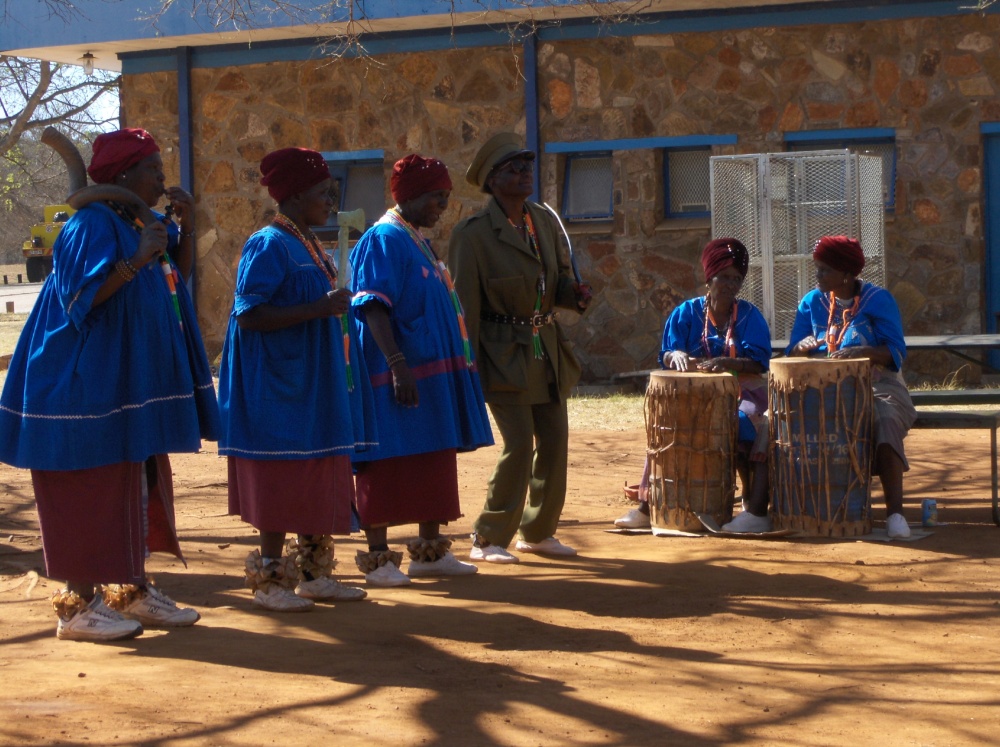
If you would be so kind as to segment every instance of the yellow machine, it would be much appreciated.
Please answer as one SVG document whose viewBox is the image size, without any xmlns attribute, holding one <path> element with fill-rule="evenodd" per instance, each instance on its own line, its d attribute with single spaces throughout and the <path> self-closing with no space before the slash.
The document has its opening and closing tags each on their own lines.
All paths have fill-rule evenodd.
<svg viewBox="0 0 1000 747">
<path fill-rule="evenodd" d="M 65 204 L 44 206 L 44 222 L 30 227 L 31 239 L 24 242 L 22 250 L 26 265 L 26 273 L 29 282 L 41 282 L 52 270 L 52 250 L 56 239 L 63 225 L 76 210 Z"/>
</svg>

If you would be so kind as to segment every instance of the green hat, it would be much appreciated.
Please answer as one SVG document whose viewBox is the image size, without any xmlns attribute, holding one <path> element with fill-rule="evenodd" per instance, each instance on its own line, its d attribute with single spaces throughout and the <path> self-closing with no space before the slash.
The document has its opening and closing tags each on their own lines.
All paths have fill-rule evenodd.
<svg viewBox="0 0 1000 747">
<path fill-rule="evenodd" d="M 466 173 L 466 178 L 469 183 L 483 191 L 487 191 L 485 185 L 488 176 L 497 167 L 514 158 L 535 159 L 535 153 L 522 147 L 521 137 L 516 134 L 507 132 L 495 135 L 482 146 L 474 158 Z"/>
</svg>

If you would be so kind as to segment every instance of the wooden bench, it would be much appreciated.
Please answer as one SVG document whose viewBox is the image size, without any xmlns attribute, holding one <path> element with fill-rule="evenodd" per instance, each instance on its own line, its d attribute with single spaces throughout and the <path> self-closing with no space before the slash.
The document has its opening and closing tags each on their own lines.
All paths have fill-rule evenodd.
<svg viewBox="0 0 1000 747">
<path fill-rule="evenodd" d="M 929 429 L 990 429 L 990 454 L 992 501 L 992 514 L 995 525 L 1000 526 L 1000 504 L 998 498 L 997 432 L 1000 427 L 1000 411 L 974 411 L 946 410 L 942 411 L 918 410 L 918 417 L 912 428 Z M 954 404 L 960 402 L 956 397 L 948 401 Z M 927 394 L 941 394 L 941 392 L 927 392 Z M 921 392 L 911 392 L 911 396 L 915 394 L 924 394 Z"/>
</svg>

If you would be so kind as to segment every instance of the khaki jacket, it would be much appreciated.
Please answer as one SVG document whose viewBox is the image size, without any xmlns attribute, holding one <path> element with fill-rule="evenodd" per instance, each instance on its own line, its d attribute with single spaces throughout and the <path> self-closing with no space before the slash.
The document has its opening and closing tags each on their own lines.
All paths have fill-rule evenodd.
<svg viewBox="0 0 1000 747">
<path fill-rule="evenodd" d="M 458 224 L 451 234 L 448 258 L 450 271 L 464 310 L 470 342 L 475 352 L 486 402 L 502 404 L 539 404 L 552 400 L 550 384 L 554 384 L 559 397 L 565 398 L 579 379 L 581 367 L 556 321 L 539 328 L 545 358 L 538 360 L 534 357 L 531 326 L 484 320 L 482 314 L 530 318 L 534 311 L 539 276 L 544 274 L 545 290 L 540 312 L 548 313 L 558 306 L 577 309 L 570 267 L 559 257 L 556 222 L 545 209 L 532 203 L 527 203 L 539 240 L 542 263 L 535 257 L 528 244 L 510 223 L 495 200 L 491 198 L 483 209 Z"/>
</svg>

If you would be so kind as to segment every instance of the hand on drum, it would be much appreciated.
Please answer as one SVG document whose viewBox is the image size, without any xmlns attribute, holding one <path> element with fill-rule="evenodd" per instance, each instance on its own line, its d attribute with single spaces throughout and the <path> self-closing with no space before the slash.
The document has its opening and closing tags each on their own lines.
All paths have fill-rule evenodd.
<svg viewBox="0 0 1000 747">
<path fill-rule="evenodd" d="M 688 370 L 690 362 L 690 357 L 685 351 L 669 351 L 663 354 L 663 360 L 666 368 L 684 372 Z"/>
<path fill-rule="evenodd" d="M 793 347 L 791 351 L 791 355 L 807 355 L 817 349 L 820 345 L 819 340 L 814 336 L 811 335 L 804 338 Z"/>
<path fill-rule="evenodd" d="M 714 373 L 727 373 L 734 370 L 733 362 L 738 359 L 724 357 L 701 360 L 696 366 L 699 371 Z"/>
</svg>

